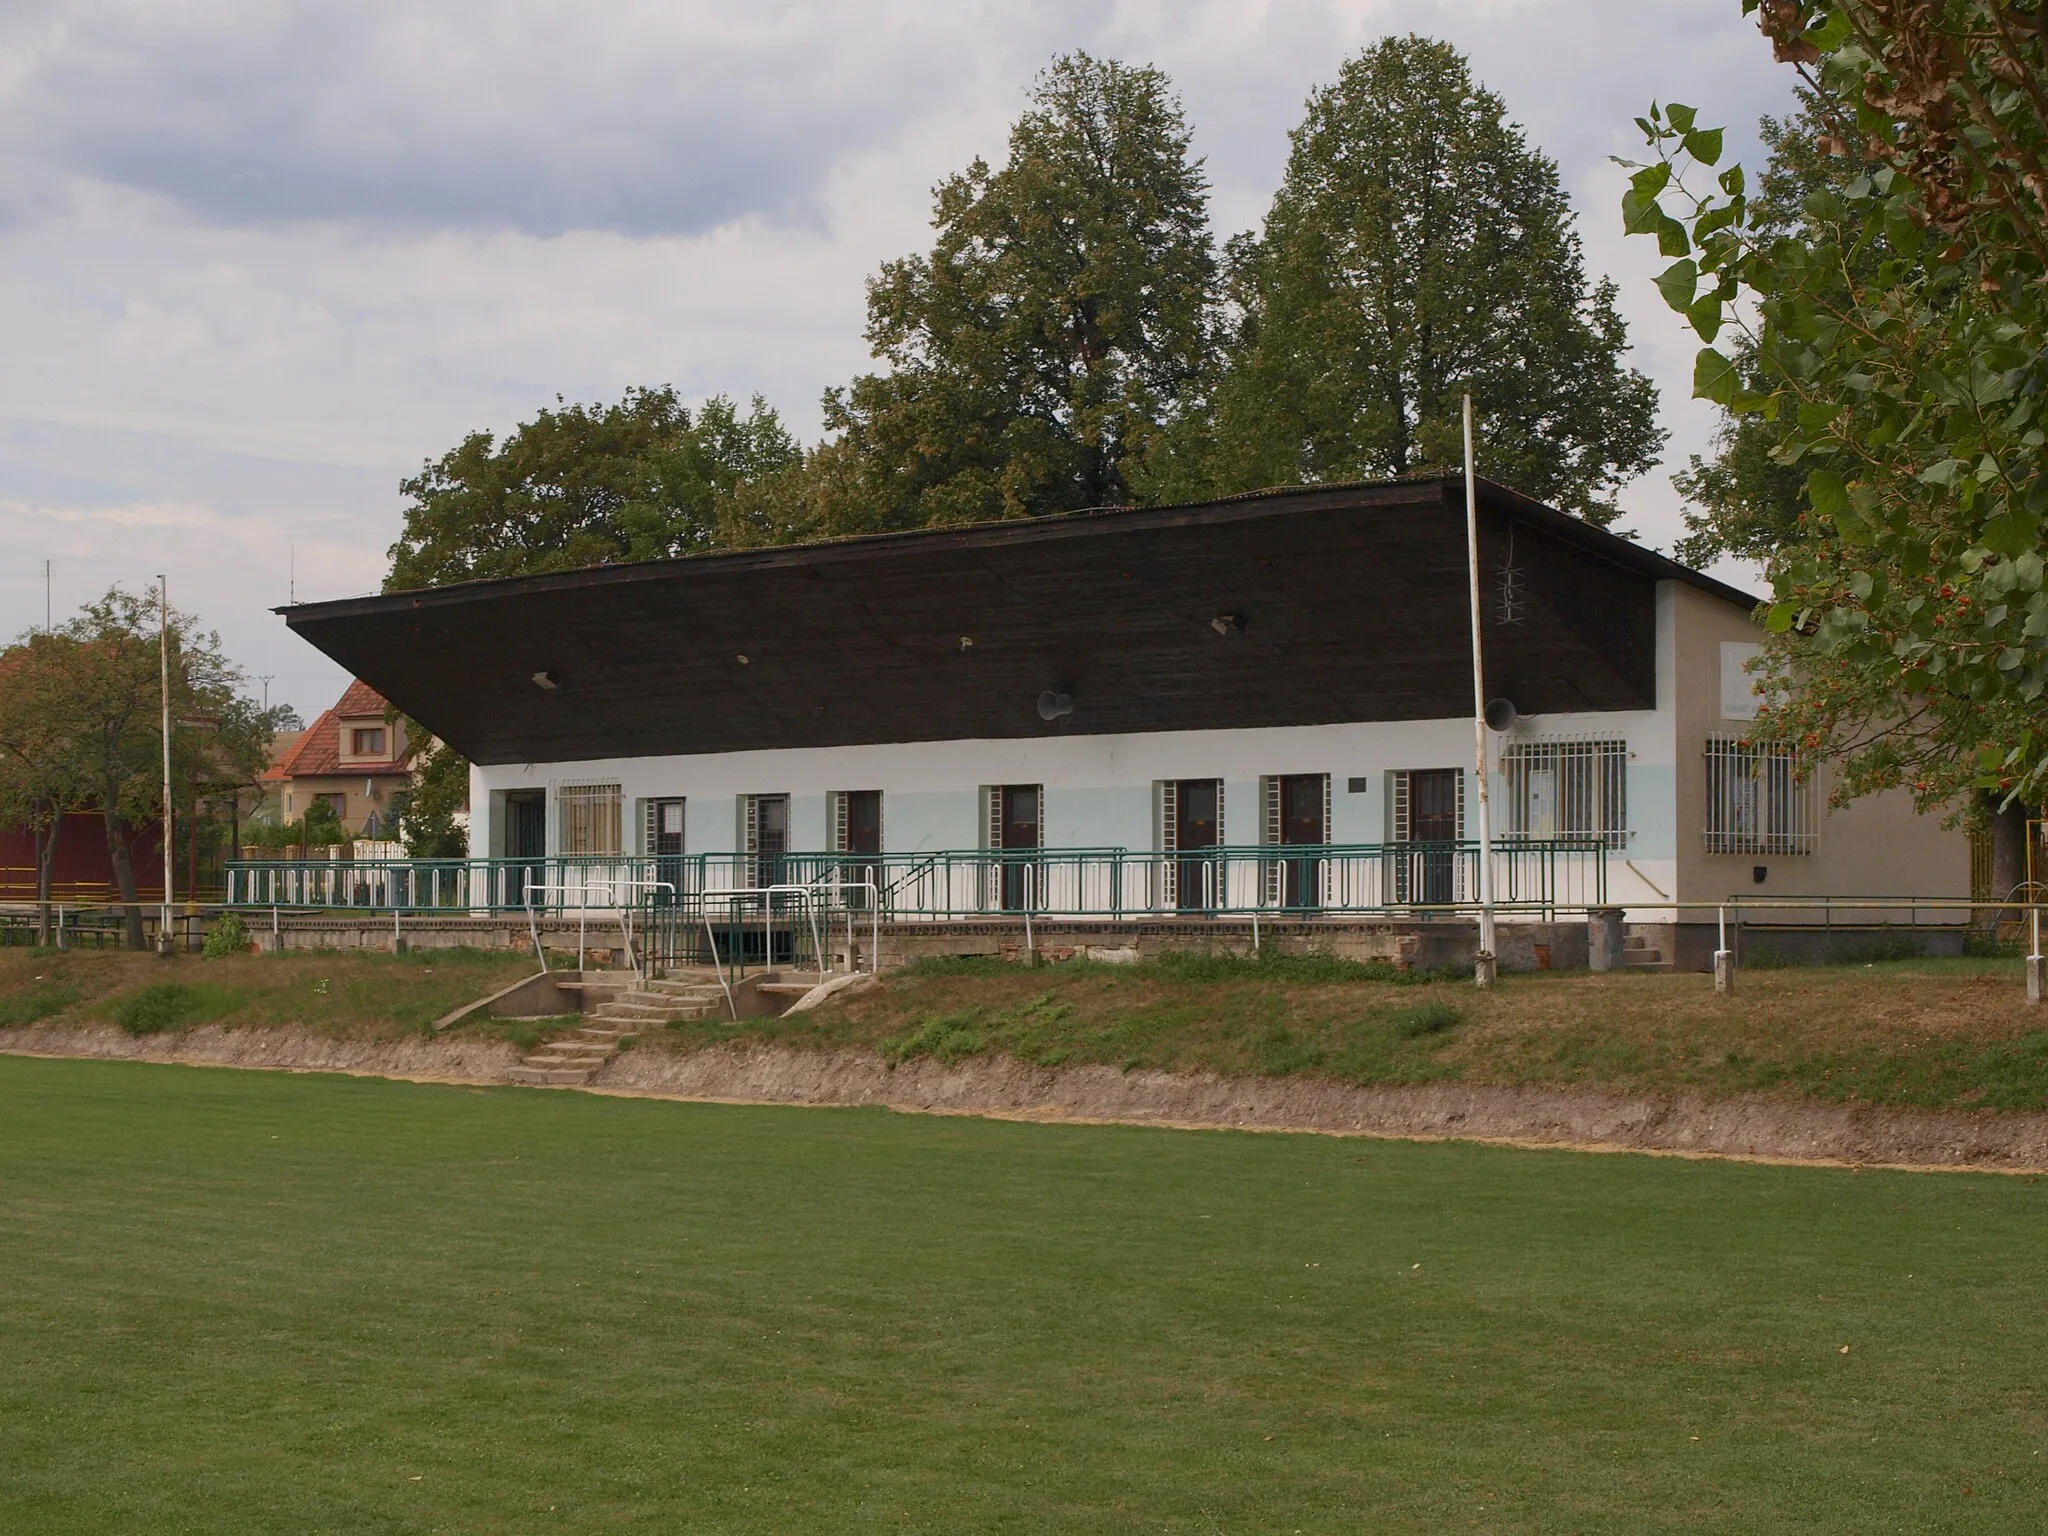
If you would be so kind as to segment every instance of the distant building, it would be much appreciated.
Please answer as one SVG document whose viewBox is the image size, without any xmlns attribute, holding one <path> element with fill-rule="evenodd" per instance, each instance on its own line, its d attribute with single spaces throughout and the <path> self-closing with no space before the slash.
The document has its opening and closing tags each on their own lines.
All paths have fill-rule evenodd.
<svg viewBox="0 0 2048 1536">
<path fill-rule="evenodd" d="M 285 747 L 259 781 L 267 799 L 273 798 L 283 820 L 301 820 L 316 800 L 330 804 L 342 826 L 354 837 L 375 840 L 392 836 L 391 805 L 394 794 L 410 781 L 409 748 L 401 721 L 387 719 L 388 701 L 368 684 L 354 680 L 334 706 L 323 712 L 305 732 L 284 739 Z"/>
</svg>

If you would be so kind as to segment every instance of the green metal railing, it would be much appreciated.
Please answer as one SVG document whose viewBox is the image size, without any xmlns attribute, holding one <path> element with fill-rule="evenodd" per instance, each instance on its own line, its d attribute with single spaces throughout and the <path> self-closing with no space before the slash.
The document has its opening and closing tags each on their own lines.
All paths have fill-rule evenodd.
<svg viewBox="0 0 2048 1536">
<path fill-rule="evenodd" d="M 1118 920 L 1170 916 L 1425 914 L 1471 906 L 1478 896 L 1478 844 L 1465 842 L 1345 845 L 1279 845 L 1156 852 L 1110 848 L 854 853 L 708 854 L 665 856 L 565 856 L 517 859 L 240 861 L 226 867 L 226 906 L 441 914 L 612 911 L 671 904 L 690 910 L 772 888 L 834 887 L 835 905 L 860 910 L 872 899 L 885 921 L 940 921 L 1027 913 L 1038 917 Z M 1499 911 L 1547 914 L 1607 903 L 1607 849 L 1595 840 L 1502 841 L 1494 849 L 1494 894 Z"/>
</svg>

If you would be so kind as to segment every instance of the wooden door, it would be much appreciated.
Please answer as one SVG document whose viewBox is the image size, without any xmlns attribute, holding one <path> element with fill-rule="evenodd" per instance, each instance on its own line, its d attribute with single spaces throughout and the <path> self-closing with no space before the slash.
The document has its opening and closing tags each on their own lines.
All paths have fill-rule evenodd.
<svg viewBox="0 0 2048 1536">
<path fill-rule="evenodd" d="M 1320 847 L 1327 843 L 1326 809 L 1327 779 L 1323 774 L 1283 776 L 1279 781 L 1280 842 L 1297 847 Z M 1323 867 L 1322 859 L 1295 856 L 1284 860 L 1283 904 L 1290 909 L 1304 909 L 1320 905 Z"/>
<path fill-rule="evenodd" d="M 854 854 L 880 855 L 882 848 L 882 792 L 877 790 L 843 792 L 843 851 Z M 878 862 L 852 861 L 842 865 L 841 879 L 849 884 L 873 884 L 879 892 L 882 881 L 882 870 Z M 867 891 L 849 891 L 843 893 L 848 904 L 865 904 L 869 898 Z"/>
<path fill-rule="evenodd" d="M 1219 904 L 1218 876 L 1220 867 L 1213 857 L 1199 856 L 1203 850 L 1213 849 L 1220 844 L 1222 784 L 1218 779 L 1180 781 L 1175 784 L 1174 817 L 1175 849 L 1182 856 L 1176 860 L 1175 881 L 1176 902 L 1179 909 L 1194 911 L 1211 910 Z"/>
<path fill-rule="evenodd" d="M 510 876 L 509 904 L 523 905 L 528 886 L 542 886 L 546 880 L 544 860 L 546 852 L 546 800 L 544 791 L 508 791 L 505 800 L 507 818 L 505 842 L 506 857 L 516 860 L 533 860 L 531 864 L 514 865 Z"/>
<path fill-rule="evenodd" d="M 1041 845 L 1041 789 L 1035 785 L 1011 785 L 998 789 L 997 827 L 1000 847 L 1006 855 L 1019 850 L 1037 850 Z M 1037 865 L 1035 859 L 1006 857 L 1002 863 L 1001 904 L 1004 910 L 1021 911 L 1037 907 Z"/>
<path fill-rule="evenodd" d="M 685 801 L 680 798 L 665 798 L 650 801 L 647 814 L 648 852 L 654 858 L 653 879 L 669 889 L 655 888 L 652 894 L 658 902 L 673 902 L 683 889 L 683 855 L 685 851 Z"/>
<path fill-rule="evenodd" d="M 1409 842 L 1437 845 L 1420 851 L 1415 899 L 1426 904 L 1443 904 L 1456 900 L 1456 843 L 1460 835 L 1460 769 L 1414 770 L 1409 775 Z"/>
</svg>

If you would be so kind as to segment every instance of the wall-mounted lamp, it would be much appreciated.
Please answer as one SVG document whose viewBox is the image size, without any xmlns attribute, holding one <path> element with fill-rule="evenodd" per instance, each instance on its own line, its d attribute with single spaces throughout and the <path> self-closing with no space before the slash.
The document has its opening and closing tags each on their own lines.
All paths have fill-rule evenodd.
<svg viewBox="0 0 2048 1536">
<path fill-rule="evenodd" d="M 559 688 L 559 681 L 551 671 L 541 670 L 532 673 L 532 681 L 541 689 L 551 691 Z"/>
<path fill-rule="evenodd" d="M 973 637 L 962 635 L 959 640 L 959 647 L 962 652 L 971 648 L 975 643 Z"/>
<path fill-rule="evenodd" d="M 1220 635 L 1225 636 L 1242 635 L 1244 628 L 1244 619 L 1242 615 L 1231 613 L 1217 615 L 1210 620 L 1210 627 Z"/>
<path fill-rule="evenodd" d="M 750 664 L 748 655 L 740 654 L 736 656 L 737 664 L 744 666 Z"/>
<path fill-rule="evenodd" d="M 1073 706 L 1071 696 L 1065 693 L 1052 690 L 1046 690 L 1040 694 L 1037 703 L 1037 712 L 1042 720 L 1050 722 L 1071 714 Z"/>
</svg>

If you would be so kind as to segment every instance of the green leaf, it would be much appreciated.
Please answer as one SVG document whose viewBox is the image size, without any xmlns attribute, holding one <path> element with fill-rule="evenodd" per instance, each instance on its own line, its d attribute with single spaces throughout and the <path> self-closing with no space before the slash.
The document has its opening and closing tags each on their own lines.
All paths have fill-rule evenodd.
<svg viewBox="0 0 2048 1536">
<path fill-rule="evenodd" d="M 1709 293 L 1701 298 L 1686 311 L 1688 320 L 1695 332 L 1707 343 L 1714 342 L 1723 323 L 1722 301 L 1717 294 Z"/>
<path fill-rule="evenodd" d="M 1697 291 L 1698 271 L 1695 261 L 1683 258 L 1668 267 L 1654 280 L 1667 305 L 1683 314 L 1691 308 Z"/>
<path fill-rule="evenodd" d="M 1815 512 L 1824 517 L 1835 518 L 1850 509 L 1848 490 L 1842 476 L 1830 470 L 1815 469 L 1806 476 L 1805 490 L 1809 503 Z"/>
<path fill-rule="evenodd" d="M 1682 134 L 1690 133 L 1696 118 L 1696 108 L 1672 102 L 1665 107 L 1665 117 L 1670 126 Z"/>
<path fill-rule="evenodd" d="M 1765 621 L 1766 632 L 1777 634 L 1786 634 L 1792 629 L 1796 612 L 1794 605 L 1780 602 L 1772 605 L 1768 611 Z"/>
<path fill-rule="evenodd" d="M 1946 489 L 1953 488 L 1964 469 L 1963 463 L 1953 458 L 1946 458 L 1927 468 L 1917 477 L 1921 483 Z"/>
<path fill-rule="evenodd" d="M 1683 257 L 1691 252 L 1691 243 L 1685 227 L 1675 218 L 1664 217 L 1657 227 L 1658 241 L 1661 254 L 1674 257 Z"/>
<path fill-rule="evenodd" d="M 1645 198 L 1632 189 L 1623 195 L 1622 206 L 1624 229 L 1628 234 L 1646 234 L 1655 233 L 1666 216 L 1654 197 Z"/>
<path fill-rule="evenodd" d="M 1682 143 L 1687 152 L 1703 165 L 1712 166 L 1719 160 L 1723 150 L 1723 129 L 1716 128 L 1685 132 Z"/>
<path fill-rule="evenodd" d="M 1744 172 L 1740 163 L 1729 167 L 1717 180 L 1722 192 L 1732 197 L 1741 197 L 1745 190 Z"/>
<path fill-rule="evenodd" d="M 1696 356 L 1694 374 L 1694 395 L 1724 405 L 1731 403 L 1742 386 L 1740 377 L 1733 363 L 1711 347 L 1701 349 Z"/>
<path fill-rule="evenodd" d="M 2034 528 L 2028 520 L 2009 512 L 1988 519 L 1982 529 L 1982 543 L 1989 550 L 2008 559 L 2015 559 L 2032 549 L 2034 541 Z"/>
<path fill-rule="evenodd" d="M 1631 189 L 1640 197 L 1653 200 L 1667 187 L 1671 180 L 1672 170 L 1668 162 L 1661 162 L 1645 167 L 1630 178 Z"/>
</svg>

